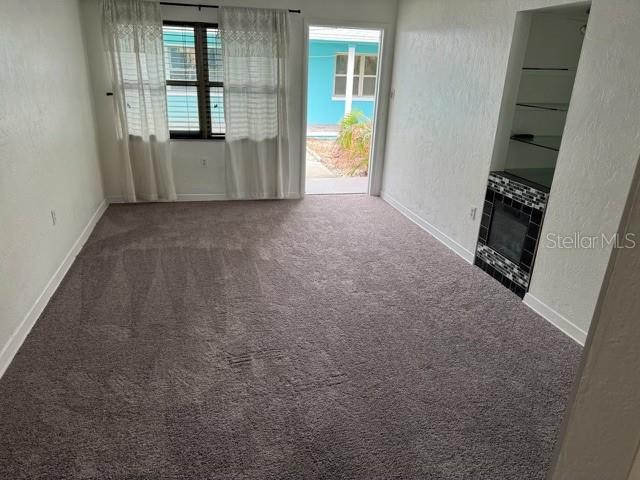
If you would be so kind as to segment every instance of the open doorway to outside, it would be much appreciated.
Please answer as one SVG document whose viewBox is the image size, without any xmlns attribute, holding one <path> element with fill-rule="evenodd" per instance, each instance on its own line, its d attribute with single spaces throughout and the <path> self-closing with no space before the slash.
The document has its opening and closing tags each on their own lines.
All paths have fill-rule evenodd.
<svg viewBox="0 0 640 480">
<path fill-rule="evenodd" d="M 312 194 L 368 193 L 369 172 L 376 105 L 376 96 L 380 67 L 381 30 L 315 26 L 310 26 L 308 45 L 306 162 L 306 178 L 305 193 Z"/>
</svg>

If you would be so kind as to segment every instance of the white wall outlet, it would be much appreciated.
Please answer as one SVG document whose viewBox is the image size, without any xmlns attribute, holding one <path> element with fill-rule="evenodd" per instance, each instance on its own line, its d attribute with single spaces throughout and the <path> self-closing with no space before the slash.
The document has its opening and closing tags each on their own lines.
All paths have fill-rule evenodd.
<svg viewBox="0 0 640 480">
<path fill-rule="evenodd" d="M 55 208 L 54 210 L 53 208 L 50 212 L 51 215 L 52 225 L 55 226 L 57 222 L 57 217 Z"/>
<path fill-rule="evenodd" d="M 470 216 L 471 220 L 475 220 L 477 215 L 477 207 L 473 206 L 471 206 L 470 211 Z"/>
<path fill-rule="evenodd" d="M 206 157 L 202 157 L 200 160 L 201 168 L 207 168 L 208 164 L 208 159 Z"/>
</svg>

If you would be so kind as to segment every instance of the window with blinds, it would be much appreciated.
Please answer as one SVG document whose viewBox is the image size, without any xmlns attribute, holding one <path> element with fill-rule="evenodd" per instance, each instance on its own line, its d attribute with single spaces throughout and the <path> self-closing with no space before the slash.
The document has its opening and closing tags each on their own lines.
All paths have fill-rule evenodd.
<svg viewBox="0 0 640 480">
<path fill-rule="evenodd" d="M 198 23 L 180 23 L 166 22 L 163 26 L 163 35 L 166 81 L 168 119 L 171 138 L 214 138 L 225 137 L 223 90 L 223 75 L 222 52 L 219 32 L 215 25 Z"/>
</svg>

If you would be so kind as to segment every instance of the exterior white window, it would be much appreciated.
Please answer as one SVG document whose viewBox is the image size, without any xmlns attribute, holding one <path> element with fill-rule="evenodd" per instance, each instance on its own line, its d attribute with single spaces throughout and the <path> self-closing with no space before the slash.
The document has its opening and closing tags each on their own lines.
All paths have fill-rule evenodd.
<svg viewBox="0 0 640 480">
<path fill-rule="evenodd" d="M 377 67 L 377 54 L 356 54 L 355 58 L 353 76 L 353 99 L 373 99 L 375 95 Z M 345 97 L 346 93 L 347 77 L 348 54 L 344 53 L 336 54 L 334 88 L 334 97 Z"/>
</svg>

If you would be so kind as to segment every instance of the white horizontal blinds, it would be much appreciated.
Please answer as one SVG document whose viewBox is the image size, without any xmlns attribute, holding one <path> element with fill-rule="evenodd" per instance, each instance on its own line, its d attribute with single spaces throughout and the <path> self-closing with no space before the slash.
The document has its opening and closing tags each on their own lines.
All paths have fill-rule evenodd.
<svg viewBox="0 0 640 480">
<path fill-rule="evenodd" d="M 184 80 L 197 81 L 195 41 L 195 31 L 193 27 L 185 26 L 175 26 L 163 25 L 163 36 L 165 59 L 166 80 Z"/>
<path fill-rule="evenodd" d="M 165 24 L 163 30 L 167 92 L 167 101 L 171 134 L 173 138 L 207 138 L 225 135 L 223 88 L 222 45 L 218 29 L 213 25 L 197 23 L 188 24 Z"/>
<path fill-rule="evenodd" d="M 208 80 L 211 82 L 223 82 L 223 69 L 222 46 L 221 38 L 218 29 L 214 28 L 207 28 L 206 31 L 207 49 L 208 55 Z"/>
<path fill-rule="evenodd" d="M 210 114 L 211 132 L 213 136 L 225 134 L 224 104 L 223 87 L 209 87 Z"/>
<path fill-rule="evenodd" d="M 173 132 L 199 132 L 200 130 L 198 107 L 198 92 L 196 86 L 189 86 L 167 85 L 167 101 L 169 129 Z"/>
<path fill-rule="evenodd" d="M 224 103 L 223 90 L 223 68 L 222 43 L 218 28 L 206 28 L 206 41 L 208 80 L 209 110 L 208 120 L 210 133 L 214 136 L 225 135 Z"/>
<path fill-rule="evenodd" d="M 197 135 L 200 131 L 199 98 L 198 96 L 197 77 L 196 34 L 194 26 L 185 26 L 163 25 L 163 37 L 166 79 L 167 103 L 169 130 L 173 133 L 178 132 Z"/>
</svg>

